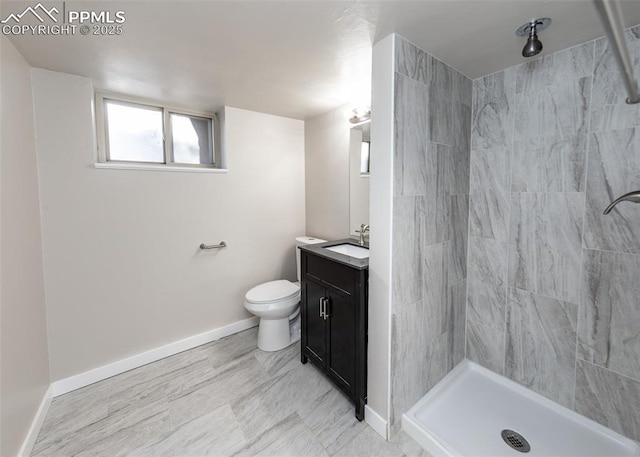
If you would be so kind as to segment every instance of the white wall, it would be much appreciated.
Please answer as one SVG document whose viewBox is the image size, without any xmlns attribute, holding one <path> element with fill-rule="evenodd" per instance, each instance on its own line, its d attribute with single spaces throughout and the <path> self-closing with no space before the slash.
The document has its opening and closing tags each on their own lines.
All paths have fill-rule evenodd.
<svg viewBox="0 0 640 457">
<path fill-rule="evenodd" d="M 95 169 L 91 104 L 93 93 L 91 82 L 85 78 L 43 70 L 33 70 L 34 93 L 43 226 L 44 266 L 47 297 L 52 380 L 58 380 L 192 335 L 250 317 L 242 305 L 245 292 L 260 282 L 282 278 L 295 279 L 294 237 L 305 234 L 304 169 L 304 125 L 300 121 L 232 108 L 225 108 L 225 140 L 228 174 Z M 201 252 L 199 243 L 217 243 L 223 239 L 229 246 L 220 251 Z"/>
<path fill-rule="evenodd" d="M 394 131 L 394 43 L 395 35 L 390 35 L 373 46 L 372 97 L 370 200 L 369 207 L 371 224 L 369 272 L 368 383 L 368 406 L 388 422 L 390 413 L 390 343 L 391 282 L 392 214 Z"/>
<path fill-rule="evenodd" d="M 306 227 L 308 235 L 330 240 L 345 238 L 349 236 L 349 162 L 350 130 L 348 120 L 348 108 L 345 106 L 305 121 L 305 166 L 306 210 Z"/>
<path fill-rule="evenodd" d="M 30 67 L 6 37 L 2 36 L 1 41 L 1 127 L 0 232 L 0 349 L 0 418 L 1 424 L 0 443 L 0 456 L 12 456 L 18 453 L 49 385 L 49 366 L 47 346 L 46 320 L 42 257 L 41 230 L 32 91 Z"/>
</svg>

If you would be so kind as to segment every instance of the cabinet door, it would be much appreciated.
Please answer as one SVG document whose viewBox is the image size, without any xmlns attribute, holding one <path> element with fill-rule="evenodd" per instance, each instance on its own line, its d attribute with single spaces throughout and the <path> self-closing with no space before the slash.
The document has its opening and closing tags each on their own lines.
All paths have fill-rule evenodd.
<svg viewBox="0 0 640 457">
<path fill-rule="evenodd" d="M 356 341 L 355 304 L 352 297 L 331 291 L 329 298 L 328 311 L 329 316 L 328 325 L 329 352 L 327 362 L 327 368 L 336 378 L 339 383 L 349 392 L 353 395 L 355 386 L 355 361 Z"/>
<path fill-rule="evenodd" d="M 305 320 L 306 328 L 306 347 L 309 356 L 313 357 L 324 366 L 327 349 L 326 332 L 326 320 L 320 316 L 320 299 L 326 296 L 325 288 L 311 281 L 304 281 L 304 285 L 306 293 L 306 299 L 304 312 L 303 316 Z"/>
</svg>

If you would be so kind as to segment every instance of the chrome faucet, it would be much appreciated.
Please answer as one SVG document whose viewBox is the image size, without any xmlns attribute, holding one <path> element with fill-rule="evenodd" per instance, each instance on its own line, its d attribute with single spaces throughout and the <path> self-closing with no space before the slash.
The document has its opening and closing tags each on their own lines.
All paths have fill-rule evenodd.
<svg viewBox="0 0 640 457">
<path fill-rule="evenodd" d="M 359 242 L 361 246 L 364 246 L 365 242 L 365 233 L 371 230 L 368 224 L 361 224 L 360 231 L 356 230 L 356 232 L 360 234 L 360 237 Z"/>
</svg>

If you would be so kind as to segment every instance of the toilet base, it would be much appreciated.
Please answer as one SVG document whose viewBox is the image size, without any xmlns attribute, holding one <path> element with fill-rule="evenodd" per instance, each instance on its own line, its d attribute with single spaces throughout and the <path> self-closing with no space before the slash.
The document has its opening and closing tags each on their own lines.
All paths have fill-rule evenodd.
<svg viewBox="0 0 640 457">
<path fill-rule="evenodd" d="M 285 318 L 283 319 L 260 319 L 258 334 L 258 348 L 264 351 L 271 352 L 283 349 L 300 340 L 300 335 L 295 335 L 291 339 L 289 318 Z"/>
</svg>

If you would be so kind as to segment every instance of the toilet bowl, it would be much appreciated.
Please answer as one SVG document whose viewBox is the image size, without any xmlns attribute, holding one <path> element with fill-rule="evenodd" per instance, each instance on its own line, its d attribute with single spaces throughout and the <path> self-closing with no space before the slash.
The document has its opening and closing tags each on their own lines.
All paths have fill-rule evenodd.
<svg viewBox="0 0 640 457">
<path fill-rule="evenodd" d="M 300 293 L 300 287 L 299 282 L 293 282 L 286 280 L 275 280 L 258 285 L 246 293 L 244 305 L 247 310 L 260 318 L 258 337 L 258 347 L 262 350 L 271 352 L 283 349 L 300 340 L 299 330 L 293 332 L 289 329 L 296 326 L 290 325 L 299 315 Z M 300 279 L 300 256 L 298 246 L 324 242 L 324 240 L 308 237 L 297 237 L 296 242 L 296 252 L 298 279 Z"/>
<path fill-rule="evenodd" d="M 250 312 L 260 318 L 258 337 L 258 347 L 265 351 L 276 351 L 284 348 L 295 342 L 291 337 L 289 328 L 290 320 L 296 318 L 299 312 L 300 290 L 298 283 L 293 283 L 287 280 L 278 280 L 265 283 L 255 287 L 246 294 L 245 301 L 245 308 Z"/>
</svg>

